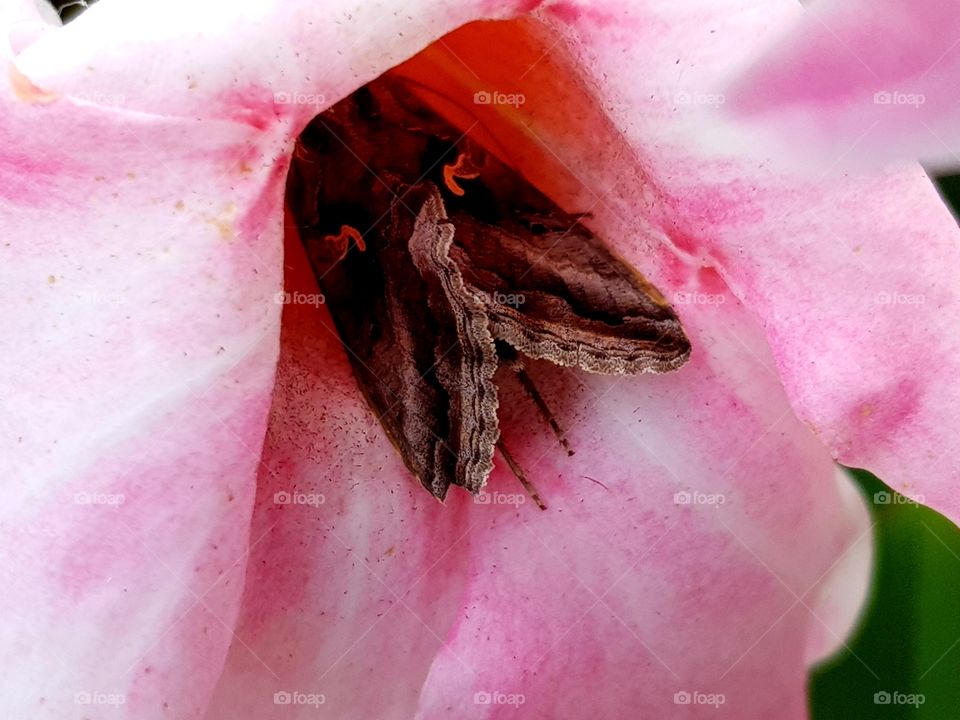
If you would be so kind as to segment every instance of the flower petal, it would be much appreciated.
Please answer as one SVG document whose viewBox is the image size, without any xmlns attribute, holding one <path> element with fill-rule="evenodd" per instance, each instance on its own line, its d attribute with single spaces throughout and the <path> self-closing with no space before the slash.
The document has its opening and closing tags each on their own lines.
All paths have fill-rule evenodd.
<svg viewBox="0 0 960 720">
<path fill-rule="evenodd" d="M 960 371 L 960 335 L 947 310 L 960 300 L 960 283 L 951 269 L 960 265 L 960 229 L 920 167 L 904 164 L 869 173 L 835 175 L 828 166 L 817 178 L 732 152 L 712 132 L 725 96 L 714 92 L 752 52 L 744 37 L 763 45 L 792 2 L 650 4 L 631 13 L 573 12 L 566 6 L 550 12 L 557 22 L 575 22 L 574 38 L 553 48 L 569 48 L 615 127 L 604 128 L 572 85 L 551 80 L 578 72 L 571 64 L 511 54 L 512 62 L 482 63 L 479 47 L 509 40 L 479 36 L 431 53 L 424 67 L 400 68 L 423 82 L 432 75 L 438 85 L 465 85 L 462 97 L 481 81 L 455 68 L 443 75 L 442 53 L 468 58 L 487 86 L 510 90 L 522 74 L 528 97 L 520 108 L 476 106 L 475 113 L 514 165 L 566 207 L 636 219 L 633 228 L 648 233 L 647 252 L 667 243 L 686 263 L 638 257 L 635 262 L 681 307 L 710 300 L 716 285 L 730 289 L 760 319 L 793 408 L 843 464 L 868 468 L 890 485 L 958 521 L 960 500 L 953 490 L 959 472 L 949 459 L 960 451 L 957 385 L 953 380 Z"/>
<path fill-rule="evenodd" d="M 750 121 L 751 132 L 772 136 L 780 145 L 830 163 L 838 154 L 872 163 L 892 158 L 921 158 L 936 163 L 955 166 L 960 162 L 960 110 L 956 91 L 960 78 L 960 15 L 952 5 L 934 0 L 850 0 L 846 2 L 814 2 L 803 12 L 783 13 L 784 37 L 755 60 L 737 83 L 731 97 L 731 108 L 737 116 Z"/>
<path fill-rule="evenodd" d="M 954 380 L 960 372 L 960 333 L 948 310 L 960 301 L 960 283 L 953 269 L 960 266 L 960 229 L 922 169 L 913 165 L 891 167 L 871 173 L 836 175 L 829 166 L 815 177 L 796 176 L 768 162 L 732 157 L 726 147 L 715 147 L 709 125 L 710 89 L 722 86 L 717 78 L 742 64 L 751 51 L 730 38 L 755 38 L 762 45 L 793 2 L 748 4 L 685 4 L 660 9 L 637 28 L 636 50 L 628 56 L 634 75 L 619 84 L 610 68 L 626 61 L 621 46 L 610 43 L 601 28 L 594 31 L 592 46 L 599 48 L 593 76 L 604 84 L 615 121 L 626 132 L 638 154 L 650 202 L 650 217 L 681 252 L 688 252 L 716 271 L 763 324 L 792 406 L 843 464 L 868 468 L 898 490 L 959 521 L 960 497 L 954 492 L 960 473 L 953 459 L 960 453 L 960 390 Z M 691 123 L 665 123 L 670 112 L 691 118 Z M 677 57 L 682 72 L 653 58 Z M 705 97 L 707 104 L 676 102 L 687 97 Z M 699 116 L 702 124 L 699 143 L 694 135 Z"/>
<path fill-rule="evenodd" d="M 327 82 L 308 81 L 311 92 L 343 93 L 454 25 L 467 9 L 414 12 L 397 21 L 358 24 L 374 15 L 357 13 L 352 23 L 338 23 L 355 5 L 214 2 L 165 4 L 162 13 L 142 2 L 99 4 L 68 27 L 41 29 L 24 4 L 4 10 L 0 34 L 10 39 L 5 79 L 0 87 L 0 227 L 4 240 L 0 279 L 7 323 L 0 339 L 0 392 L 5 400 L 2 458 L 9 489 L 1 512 L 3 653 L 7 668 L 0 693 L 4 716 L 64 718 L 84 712 L 82 705 L 118 705 L 117 717 L 197 717 L 203 712 L 230 643 L 244 577 L 249 518 L 275 372 L 280 320 L 282 192 L 293 135 L 322 104 L 320 96 L 284 103 L 273 92 L 297 93 L 315 68 L 327 68 Z M 263 63 L 268 40 L 282 57 Z M 301 71 L 282 84 L 286 61 Z M 296 60 L 292 49 L 305 47 L 316 55 Z M 319 43 L 304 39 L 309 27 L 318 28 Z"/>
<path fill-rule="evenodd" d="M 548 137 L 548 146 L 581 176 L 621 185 L 596 212 L 596 227 L 667 290 L 709 294 L 725 302 L 689 305 L 683 319 L 704 354 L 678 376 L 612 382 L 567 374 L 539 366 L 548 396 L 570 428 L 579 455 L 562 463 L 552 437 L 531 433 L 532 420 L 521 413 L 503 421 L 520 458 L 551 500 L 551 514 L 527 516 L 532 507 L 457 505 L 454 497 L 441 513 L 410 481 L 350 382 L 346 364 L 333 337 L 312 342 L 296 324 L 284 338 L 285 353 L 264 460 L 280 477 L 261 469 L 248 588 L 237 633 L 210 718 L 227 711 L 275 713 L 273 691 L 311 692 L 321 672 L 333 681 L 323 710 L 331 716 L 355 706 L 406 716 L 418 701 L 426 718 L 455 705 L 465 716 L 507 714 L 511 705 L 477 705 L 474 692 L 513 693 L 514 656 L 537 664 L 537 675 L 523 677 L 528 711 L 579 716 L 584 692 L 571 684 L 559 692 L 545 681 L 581 667 L 612 715 L 647 707 L 677 713 L 672 692 L 727 690 L 720 718 L 777 707 L 779 717 L 804 717 L 803 668 L 848 628 L 866 580 L 863 509 L 835 483 L 829 458 L 793 418 L 776 378 L 754 379 L 770 361 L 757 325 L 714 274 L 674 260 L 663 238 L 696 252 L 713 247 L 702 226 L 685 236 L 677 218 L 693 209 L 682 189 L 698 200 L 699 169 L 688 154 L 690 147 L 656 103 L 641 115 L 622 68 L 650 70 L 651 81 L 663 82 L 665 55 L 621 58 L 642 28 L 641 41 L 686 47 L 704 17 L 684 23 L 656 8 L 618 29 L 622 17 L 564 4 L 553 15 L 570 22 L 585 67 L 610 81 L 605 105 L 633 145 L 633 151 L 603 125 L 590 143 L 575 135 Z M 178 716 L 195 717 L 210 679 L 194 665 L 216 668 L 224 642 L 214 641 L 212 660 L 196 650 L 135 699 L 157 700 L 159 689 L 190 687 Z M 194 450 L 216 467 L 198 474 L 204 491 L 222 488 L 223 467 L 239 450 L 205 443 Z M 29 58 L 33 87 L 77 97 L 66 77 L 48 68 L 39 49 Z M 288 489 L 325 492 L 323 506 L 276 507 L 272 494 Z M 675 507 L 673 492 L 685 489 L 724 493 L 724 506 Z M 754 26 L 717 11 L 726 43 L 737 49 Z M 259 100 L 241 116 L 239 135 L 270 117 Z M 132 108 L 156 110 L 162 90 L 130 93 Z M 174 507 L 175 541 L 196 518 Z M 582 653 L 575 660 L 552 651 L 570 637 Z M 214 119 L 238 103 L 197 103 Z M 623 512 L 638 495 L 652 502 L 651 512 Z M 389 635 L 371 622 L 402 610 Z M 846 591 L 831 597 L 826 582 L 841 576 L 850 583 Z M 186 451 L 207 427 L 194 427 L 177 445 Z M 504 407 L 524 407 L 515 387 L 505 393 Z M 57 546 L 41 542 L 30 549 L 56 560 Z M 658 620 L 658 610 L 679 623 L 671 634 Z M 640 432 L 631 410 L 639 406 L 649 425 Z M 710 661 L 711 653 L 732 662 L 726 674 Z M 676 169 L 690 174 L 689 186 L 668 176 Z M 86 99 L 121 85 L 85 88 Z M 194 313 L 180 313 L 171 324 L 195 323 Z M 155 448 L 145 456 L 157 462 L 174 462 Z M 169 132 L 148 143 L 168 151 Z M 195 107 L 186 102 L 170 110 L 188 117 Z M 132 716 L 147 717 L 146 705 L 129 704 Z M 703 43 L 710 53 L 729 53 L 731 47 Z M 637 681 L 637 658 L 652 682 Z M 494 487 L 512 490 L 500 469 Z M 25 184 L 40 200 L 47 185 Z M 648 560 L 641 575 L 631 569 L 637 560 Z M 383 516 L 384 492 L 395 514 Z M 106 152 L 102 161 L 115 164 L 122 156 Z M 263 188 L 277 181 L 257 174 Z M 618 417 L 613 441 L 607 424 Z M 143 200 L 125 207 L 142 213 Z M 244 135 L 246 142 L 276 142 Z M 112 665 L 100 677 L 117 677 Z M 28 135 L 23 124 L 9 132 Z M 216 98 L 215 83 L 203 93 Z M 835 572 L 849 560 L 849 573 Z"/>
<path fill-rule="evenodd" d="M 581 717 L 586 704 L 597 717 L 678 716 L 675 693 L 723 694 L 717 717 L 805 717 L 806 664 L 843 638 L 865 591 L 871 537 L 861 501 L 835 470 L 829 455 L 792 413 L 775 374 L 765 367 L 760 330 L 731 295 L 723 305 L 691 307 L 683 319 L 701 351 L 676 375 L 638 378 L 598 378 L 538 363 L 530 369 L 577 450 L 568 458 L 508 371 L 500 378 L 503 437 L 551 507 L 539 512 L 498 458 L 488 503 L 477 502 L 455 487 L 442 508 L 411 479 L 360 396 L 326 311 L 301 305 L 285 308 L 281 360 L 252 533 L 250 572 L 235 644 L 208 718 L 272 715 L 284 703 L 284 717 L 500 717 L 522 702 L 524 717 Z M 287 279 L 291 291 L 317 292 L 296 260 Z M 620 248 L 635 255 L 636 245 L 626 240 Z"/>
<path fill-rule="evenodd" d="M 0 282 L 7 320 L 0 342 L 0 385 L 5 404 L 3 450 L 7 495 L 2 512 L 2 608 L 4 644 L 3 714 L 12 717 L 76 717 L 89 704 L 123 703 L 123 717 L 192 716 L 204 705 L 229 643 L 242 580 L 246 531 L 276 360 L 279 308 L 271 300 L 279 284 L 279 215 L 285 159 L 276 155 L 283 134 L 222 122 L 167 121 L 40 94 L 15 69 L 1 90 L 0 223 L 4 242 Z M 176 659 L 188 652 L 203 661 L 189 666 Z"/>
<path fill-rule="evenodd" d="M 60 20 L 57 13 L 51 5 L 30 0 L 9 0 L 0 7 L 0 27 L 4 28 L 4 33 L 0 37 L 3 58 L 10 57 L 34 41 L 47 30 L 60 25 Z"/>
<path fill-rule="evenodd" d="M 82 22 L 75 22 L 25 48 L 18 58 L 18 66 L 36 85 L 50 90 L 68 87 L 70 92 L 85 97 L 108 96 L 123 87 L 123 107 L 164 115 L 216 118 L 259 124 L 276 117 L 294 117 L 301 125 L 329 105 L 450 30 L 482 13 L 491 17 L 506 16 L 530 7 L 530 2 L 500 0 L 460 3 L 358 3 L 339 0 L 323 3 L 252 0 L 168 0 L 159 13 L 149 0 L 135 0 L 94 6 L 84 14 Z M 129 62 L 136 57 L 154 62 Z"/>
<path fill-rule="evenodd" d="M 530 717 L 581 717 L 586 703 L 602 717 L 623 717 L 646 709 L 655 716 L 677 716 L 677 692 L 725 695 L 718 717 L 805 717 L 806 665 L 843 641 L 866 589 L 870 536 L 861 502 L 836 475 L 828 453 L 793 415 L 776 373 L 761 328 L 712 270 L 699 270 L 699 257 L 678 258 L 665 233 L 650 222 L 658 191 L 600 109 L 624 108 L 615 118 L 626 123 L 642 104 L 618 105 L 619 91 L 637 81 L 632 69 L 659 62 L 628 54 L 647 18 L 560 9 L 553 16 L 571 20 L 572 48 L 606 82 L 602 105 L 582 96 L 573 69 L 544 51 L 561 40 L 533 23 L 475 25 L 450 36 L 398 71 L 432 87 L 453 115 L 466 110 L 479 117 L 502 151 L 572 210 L 593 212 L 593 226 L 665 290 L 711 295 L 712 303 L 693 302 L 680 308 L 698 354 L 678 375 L 626 379 L 595 378 L 537 363 L 534 373 L 578 453 L 568 459 L 509 377 L 503 378 L 503 435 L 551 505 L 547 514 L 525 505 L 476 504 L 453 492 L 441 517 L 431 514 L 353 385 L 328 316 L 287 307 L 280 376 L 264 461 L 267 466 L 255 515 L 251 575 L 236 643 L 209 718 L 227 717 L 252 708 L 269 715 L 275 702 L 320 702 L 288 708 L 290 715 L 408 717 L 419 693 L 418 716 L 495 717 L 512 713 L 520 694 Z M 522 122 L 506 107 L 469 107 L 477 90 L 528 91 Z M 516 503 L 519 486 L 499 466 L 490 487 Z M 276 507 L 277 492 L 324 498 L 324 504 Z M 511 47 L 510 56 L 484 63 L 489 47 Z M 678 492 L 703 493 L 690 508 Z M 737 47 L 745 35 L 732 34 L 724 42 Z M 301 276 L 302 292 L 317 291 Z M 626 52 L 624 68 L 612 59 Z"/>
</svg>

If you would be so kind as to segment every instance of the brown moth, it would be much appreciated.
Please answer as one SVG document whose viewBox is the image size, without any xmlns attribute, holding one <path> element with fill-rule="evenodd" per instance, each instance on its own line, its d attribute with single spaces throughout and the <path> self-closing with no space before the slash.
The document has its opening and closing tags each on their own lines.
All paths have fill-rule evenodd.
<svg viewBox="0 0 960 720">
<path fill-rule="evenodd" d="M 616 374 L 663 373 L 679 368 L 689 357 L 690 345 L 675 314 L 660 293 L 572 215 L 566 214 L 518 174 L 424 107 L 397 81 L 380 78 L 316 118 L 299 138 L 287 194 L 312 266 L 361 390 L 410 470 L 435 497 L 443 499 L 452 483 L 480 493 L 491 471 L 495 446 L 529 490 L 521 471 L 499 440 L 495 371 L 505 362 L 522 372 L 521 355 L 597 373 Z M 559 436 L 559 429 L 528 377 L 520 378 Z"/>
</svg>

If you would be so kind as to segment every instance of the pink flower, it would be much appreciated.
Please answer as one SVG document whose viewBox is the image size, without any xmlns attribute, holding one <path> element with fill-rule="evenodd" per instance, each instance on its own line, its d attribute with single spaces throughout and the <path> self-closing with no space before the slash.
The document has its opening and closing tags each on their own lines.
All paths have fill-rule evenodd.
<svg viewBox="0 0 960 720">
<path fill-rule="evenodd" d="M 752 120 L 751 128 L 811 157 L 869 161 L 920 157 L 934 164 L 953 166 L 960 164 L 960 104 L 957 92 L 960 66 L 960 18 L 954 5 L 934 0 L 847 0 L 843 2 L 814 2 L 781 30 L 782 39 L 753 61 L 731 97 L 731 108 L 741 117 Z"/>
<path fill-rule="evenodd" d="M 805 674 L 810 663 L 842 645 L 866 591 L 872 536 L 863 503 L 832 461 L 863 466 L 957 519 L 960 507 L 949 489 L 958 472 L 944 459 L 956 445 L 955 336 L 940 310 L 956 299 L 957 226 L 918 167 L 813 182 L 717 147 L 709 131 L 724 82 L 796 15 L 791 1 L 616 4 L 267 2 L 103 2 L 63 30 L 43 26 L 25 0 L 0 14 L 11 47 L 0 115 L 0 217 L 5 330 L 0 337 L 7 493 L 2 512 L 2 707 L 8 717 L 82 718 L 94 703 L 124 718 L 468 718 L 523 717 L 694 717 L 708 704 L 716 718 L 806 717 Z M 673 375 L 609 379 L 537 364 L 533 371 L 568 432 L 577 455 L 567 458 L 517 386 L 503 382 L 501 427 L 551 506 L 480 504 L 454 490 L 441 507 L 411 478 L 361 397 L 323 307 L 277 304 L 278 291 L 317 293 L 294 232 L 281 248 L 284 179 L 294 138 L 313 114 L 429 46 L 396 72 L 462 99 L 484 90 L 523 94 L 524 103 L 469 107 L 517 168 L 567 209 L 592 213 L 591 226 L 671 297 L 695 349 L 688 365 Z M 495 468 L 490 490 L 510 496 L 520 490 L 505 469 Z M 456 27 L 476 18 L 514 18 L 503 22 Z"/>
</svg>

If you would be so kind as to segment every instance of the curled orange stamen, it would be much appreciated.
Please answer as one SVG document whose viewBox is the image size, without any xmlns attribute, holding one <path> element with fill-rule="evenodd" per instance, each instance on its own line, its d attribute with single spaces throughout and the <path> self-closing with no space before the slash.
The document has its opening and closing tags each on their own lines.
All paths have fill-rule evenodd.
<svg viewBox="0 0 960 720">
<path fill-rule="evenodd" d="M 366 250 L 366 245 L 362 236 L 356 228 L 348 225 L 342 225 L 340 231 L 337 235 L 327 235 L 323 237 L 323 244 L 333 246 L 334 252 L 334 257 L 338 260 L 343 258 L 349 249 L 351 239 L 361 252 Z"/>
<path fill-rule="evenodd" d="M 457 158 L 454 164 L 446 164 L 443 171 L 444 181 L 449 190 L 457 196 L 462 196 L 466 193 L 461 186 L 457 183 L 457 179 L 473 179 L 479 176 L 479 170 L 465 153 L 461 153 Z"/>
</svg>

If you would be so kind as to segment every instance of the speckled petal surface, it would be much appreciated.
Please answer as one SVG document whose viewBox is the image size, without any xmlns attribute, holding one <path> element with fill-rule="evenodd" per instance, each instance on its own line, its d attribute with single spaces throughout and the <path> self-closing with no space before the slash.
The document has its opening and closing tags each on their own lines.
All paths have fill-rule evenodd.
<svg viewBox="0 0 960 720">
<path fill-rule="evenodd" d="M 863 172 L 839 172 L 844 160 L 839 156 L 812 175 L 746 155 L 738 157 L 715 135 L 726 79 L 750 61 L 754 50 L 748 44 L 726 41 L 731 37 L 751 38 L 760 47 L 775 41 L 796 12 L 792 2 L 731 3 L 725 12 L 714 2 L 674 4 L 647 3 L 634 24 L 613 14 L 607 26 L 593 24 L 593 53 L 582 56 L 608 95 L 612 114 L 632 142 L 646 180 L 649 214 L 677 249 L 714 268 L 763 325 L 794 410 L 844 464 L 868 468 L 902 492 L 928 504 L 957 522 L 960 508 L 956 487 L 960 396 L 955 378 L 960 370 L 960 335 L 951 314 L 960 297 L 956 269 L 960 264 L 957 224 L 919 165 L 903 164 Z M 612 42 L 606 30 L 615 18 L 632 29 L 631 44 Z M 611 69 L 627 56 L 635 72 L 621 83 Z M 692 34 L 663 32 L 665 27 L 692 27 Z M 674 58 L 671 65 L 650 58 Z"/>
<path fill-rule="evenodd" d="M 132 3 L 104 3 L 64 29 L 50 27 L 24 3 L 5 6 L 0 32 L 7 40 L 0 94 L 0 228 L 3 239 L 0 284 L 6 319 L 0 343 L 0 393 L 4 397 L 2 469 L 7 488 L 0 521 L 4 675 L 0 700 L 5 717 L 78 718 L 107 713 L 119 718 L 201 717 L 231 644 L 246 569 L 250 516 L 276 367 L 281 310 L 283 184 L 294 134 L 325 100 L 375 74 L 460 22 L 464 12 L 394 7 L 374 24 L 350 24 L 351 6 L 271 3 Z M 296 58 L 296 48 L 310 24 L 331 31 L 308 60 Z M 267 42 L 288 51 L 268 56 Z M 310 97 L 300 95 L 309 75 Z"/>
<path fill-rule="evenodd" d="M 668 717 L 806 717 L 805 667 L 842 642 L 863 597 L 871 538 L 862 506 L 835 474 L 829 453 L 793 415 L 756 319 L 697 255 L 676 252 L 659 208 L 658 190 L 604 112 L 610 101 L 590 98 L 571 78 L 593 81 L 571 62 L 590 58 L 590 27 L 606 33 L 622 18 L 561 8 L 536 21 L 466 27 L 397 70 L 398 74 L 430 87 L 454 117 L 466 107 L 498 148 L 565 206 L 592 213 L 592 225 L 675 300 L 696 347 L 692 365 L 669 377 L 604 380 L 537 364 L 535 375 L 571 436 L 577 455 L 567 459 L 522 393 L 504 377 L 504 436 L 551 506 L 546 514 L 517 499 L 520 488 L 499 463 L 492 485 L 505 504 L 478 504 L 452 493 L 441 516 L 402 479 L 401 465 L 351 382 L 326 313 L 287 307 L 280 376 L 264 461 L 270 468 L 254 518 L 256 580 L 251 579 L 235 646 L 209 717 L 225 719 L 249 707 L 281 717 L 411 717 L 499 717 L 522 711 L 525 717 L 581 717 L 586 703 L 597 717 L 619 717 L 640 711 Z M 477 91 L 524 92 L 523 108 L 469 105 Z M 563 61 L 543 51 L 564 41 L 540 23 L 581 37 L 582 57 Z M 301 493 L 302 505 L 278 507 L 277 492 Z M 484 61 L 489 47 L 511 47 L 510 57 Z M 282 714 L 270 706 L 276 695 L 289 705 Z M 308 279 L 298 278 L 302 293 L 316 292 Z M 643 24 L 624 24 L 624 40 Z"/>
<path fill-rule="evenodd" d="M 539 511 L 498 459 L 486 501 L 477 502 L 455 487 L 442 508 L 411 481 L 358 392 L 324 309 L 286 307 L 281 359 L 253 526 L 250 572 L 235 644 L 207 718 L 384 718 L 580 718 L 587 706 L 594 717 L 806 718 L 805 674 L 808 663 L 842 642 L 863 595 L 872 539 L 862 504 L 811 433 L 793 417 L 755 323 L 731 295 L 726 302 L 692 308 L 683 318 L 700 351 L 678 375 L 634 379 L 596 378 L 538 363 L 530 371 L 568 432 L 576 454 L 568 458 L 509 372 L 501 377 L 504 438 L 550 506 Z M 306 295 L 317 289 L 302 275 L 289 286 Z M 624 241 L 619 248 L 639 260 L 637 245 Z"/>
</svg>

